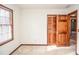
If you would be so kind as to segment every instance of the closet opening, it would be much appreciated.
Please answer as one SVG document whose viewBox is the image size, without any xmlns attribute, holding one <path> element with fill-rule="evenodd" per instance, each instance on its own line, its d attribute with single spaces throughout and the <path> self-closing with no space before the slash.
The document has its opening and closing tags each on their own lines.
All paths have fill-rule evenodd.
<svg viewBox="0 0 79 59">
<path fill-rule="evenodd" d="M 70 45 L 75 45 L 76 43 L 76 14 L 75 13 L 71 15 L 70 16 L 71 25 L 70 34 Z"/>
<path fill-rule="evenodd" d="M 47 38 L 48 40 L 47 44 L 49 45 L 62 46 L 60 47 L 65 46 L 69 46 L 69 42 L 68 33 L 68 16 L 66 15 L 48 15 L 47 17 L 48 21 L 47 26 L 47 36 L 48 34 Z"/>
<path fill-rule="evenodd" d="M 77 11 L 76 11 L 69 13 L 69 19 L 70 31 L 70 46 L 76 46 L 77 42 Z"/>
</svg>

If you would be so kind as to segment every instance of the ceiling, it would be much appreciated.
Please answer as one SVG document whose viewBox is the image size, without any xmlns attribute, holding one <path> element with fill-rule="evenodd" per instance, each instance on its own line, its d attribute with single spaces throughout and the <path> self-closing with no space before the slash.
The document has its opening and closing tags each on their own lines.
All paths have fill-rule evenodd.
<svg viewBox="0 0 79 59">
<path fill-rule="evenodd" d="M 42 8 L 47 9 L 60 9 L 67 8 L 71 5 L 69 4 L 19 4 L 17 5 L 21 8 L 34 9 L 44 9 Z"/>
</svg>

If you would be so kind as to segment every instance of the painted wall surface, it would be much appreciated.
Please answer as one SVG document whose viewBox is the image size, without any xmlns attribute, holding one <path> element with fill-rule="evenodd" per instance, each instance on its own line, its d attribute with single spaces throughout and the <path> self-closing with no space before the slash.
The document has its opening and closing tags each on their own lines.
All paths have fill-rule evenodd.
<svg viewBox="0 0 79 59">
<path fill-rule="evenodd" d="M 19 30 L 19 26 L 20 14 L 18 13 L 20 13 L 18 8 L 14 5 L 4 5 L 6 6 L 12 9 L 13 9 L 13 16 L 14 28 L 14 40 L 7 43 L 1 46 L 0 47 L 0 52 L 1 56 L 3 54 L 10 54 L 16 47 L 20 45 L 19 35 L 19 31 L 17 30 Z"/>
<path fill-rule="evenodd" d="M 50 14 L 66 14 L 67 12 L 67 10 L 61 9 L 22 9 L 22 13 L 21 16 L 22 14 L 21 25 L 20 23 L 21 29 L 21 35 L 20 36 L 22 40 L 20 41 L 24 44 L 47 44 L 47 15 Z"/>
</svg>

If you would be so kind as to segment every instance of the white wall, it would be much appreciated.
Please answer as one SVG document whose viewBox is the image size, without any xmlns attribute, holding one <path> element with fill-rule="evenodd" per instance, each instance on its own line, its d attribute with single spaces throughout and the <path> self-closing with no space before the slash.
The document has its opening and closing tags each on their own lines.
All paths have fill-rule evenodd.
<svg viewBox="0 0 79 59">
<path fill-rule="evenodd" d="M 20 36 L 22 40 L 21 39 L 21 43 L 26 44 L 47 44 L 47 15 L 50 14 L 66 14 L 67 12 L 67 10 L 63 9 L 23 9 L 22 12 L 21 16 L 22 14 L 21 25 L 20 23 L 21 29 L 21 35 Z"/>
<path fill-rule="evenodd" d="M 0 52 L 1 56 L 3 54 L 8 54 L 12 52 L 16 47 L 20 45 L 19 34 L 19 26 L 20 16 L 19 12 L 20 14 L 20 9 L 19 9 L 14 5 L 4 5 L 6 6 L 12 9 L 13 9 L 13 15 L 14 27 L 14 40 L 9 42 L 8 43 L 1 46 L 0 47 Z"/>
</svg>

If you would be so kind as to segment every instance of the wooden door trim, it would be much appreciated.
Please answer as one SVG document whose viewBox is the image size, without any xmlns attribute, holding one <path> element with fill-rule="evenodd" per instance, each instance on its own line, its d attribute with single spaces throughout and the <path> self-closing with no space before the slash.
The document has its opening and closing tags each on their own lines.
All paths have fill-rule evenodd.
<svg viewBox="0 0 79 59">
<path fill-rule="evenodd" d="M 77 25 L 78 27 L 77 23 L 78 19 L 77 20 L 78 14 L 77 13 L 78 11 L 76 9 L 75 11 L 68 13 L 68 17 L 69 16 L 75 13 L 76 13 L 76 44 L 75 49 L 76 47 L 75 51 L 76 55 L 78 55 L 77 50 L 77 30 L 78 32 Z M 69 20 L 70 22 L 70 17 Z"/>
<path fill-rule="evenodd" d="M 67 14 L 70 15 L 71 15 L 78 12 L 77 11 L 76 9 L 75 11 L 73 11 L 69 13 Z"/>
</svg>

